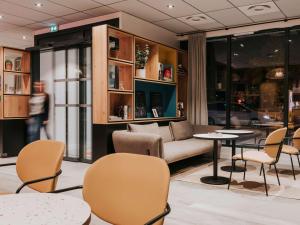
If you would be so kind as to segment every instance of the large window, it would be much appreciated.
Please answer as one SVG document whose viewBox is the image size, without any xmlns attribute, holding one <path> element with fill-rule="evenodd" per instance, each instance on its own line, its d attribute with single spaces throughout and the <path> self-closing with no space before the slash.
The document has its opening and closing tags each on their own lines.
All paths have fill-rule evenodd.
<svg viewBox="0 0 300 225">
<path fill-rule="evenodd" d="M 207 77 L 207 87 L 208 109 L 208 114 L 209 114 L 208 118 L 209 124 L 222 125 L 226 125 L 226 87 L 227 53 L 227 38 L 222 38 L 220 39 L 216 39 L 212 41 L 208 41 L 207 46 L 207 74 L 210 74 Z"/>
<path fill-rule="evenodd" d="M 284 94 L 284 81 L 285 77 L 284 66 L 284 55 L 285 57 L 284 45 L 285 31 L 260 34 L 248 36 L 236 37 L 232 37 L 231 60 L 231 114 L 230 119 L 231 127 L 252 126 L 261 126 L 269 122 L 283 122 Z"/>
</svg>

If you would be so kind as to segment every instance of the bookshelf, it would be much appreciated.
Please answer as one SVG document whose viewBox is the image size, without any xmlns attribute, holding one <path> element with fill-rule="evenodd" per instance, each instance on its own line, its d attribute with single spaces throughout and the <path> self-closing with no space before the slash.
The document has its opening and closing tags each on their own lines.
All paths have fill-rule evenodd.
<svg viewBox="0 0 300 225">
<path fill-rule="evenodd" d="M 188 90 L 182 90 L 178 91 L 178 75 L 177 71 L 179 55 L 179 50 L 135 35 L 106 25 L 93 27 L 93 112 L 93 124 L 107 124 L 149 121 L 174 120 L 179 119 L 177 108 L 179 93 L 183 93 Z M 147 55 L 147 60 L 143 62 L 143 55 Z M 184 88 L 186 86 L 179 86 Z"/>
<path fill-rule="evenodd" d="M 0 47 L 0 61 L 2 62 L 0 68 L 0 108 L 0 119 L 24 118 L 28 117 L 28 101 L 30 96 L 31 90 L 30 60 L 30 53 L 23 50 L 16 49 L 4 47 Z"/>
</svg>

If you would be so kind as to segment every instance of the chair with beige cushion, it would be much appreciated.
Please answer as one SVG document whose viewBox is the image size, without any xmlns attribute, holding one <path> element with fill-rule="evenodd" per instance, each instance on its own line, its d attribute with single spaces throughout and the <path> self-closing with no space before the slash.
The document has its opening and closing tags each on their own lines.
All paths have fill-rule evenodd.
<svg viewBox="0 0 300 225">
<path fill-rule="evenodd" d="M 291 145 L 283 145 L 282 149 L 282 153 L 287 154 L 290 156 L 291 163 L 293 175 L 294 176 L 294 180 L 296 180 L 295 172 L 293 163 L 293 159 L 292 157 L 293 155 L 297 156 L 298 162 L 300 168 L 299 152 L 300 154 L 300 128 L 298 128 L 294 133 L 292 138 L 291 139 Z"/>
<path fill-rule="evenodd" d="M 40 140 L 29 144 L 24 147 L 20 152 L 17 159 L 16 163 L 1 164 L 0 167 L 16 165 L 17 174 L 20 179 L 23 183 L 17 190 L 16 193 L 18 193 L 26 186 L 30 187 L 30 188 L 39 192 L 50 192 L 54 191 L 57 183 L 57 179 L 61 172 L 61 166 L 63 158 L 65 148 L 65 144 L 61 142 L 49 140 Z"/>
<path fill-rule="evenodd" d="M 243 152 L 243 148 L 241 148 L 241 154 L 238 154 L 234 155 L 232 159 L 235 161 L 240 160 L 244 161 L 245 168 L 244 175 L 243 179 L 245 180 L 247 161 L 251 161 L 253 162 L 260 163 L 262 172 L 263 172 L 266 194 L 268 197 L 268 193 L 264 165 L 273 165 L 275 169 L 278 182 L 280 186 L 280 182 L 276 165 L 279 159 L 282 148 L 283 142 L 284 139 L 287 131 L 287 128 L 282 128 L 274 131 L 270 134 L 268 136 L 265 141 L 264 145 L 259 145 L 258 147 L 258 151 L 254 150 Z M 232 176 L 232 172 L 231 170 L 229 181 L 228 188 L 229 190 L 230 186 Z"/>
<path fill-rule="evenodd" d="M 164 217 L 170 212 L 170 208 L 167 202 L 169 188 L 170 176 L 169 168 L 164 160 L 156 157 L 125 153 L 115 153 L 101 158 L 91 165 L 85 174 L 83 186 L 78 186 L 55 191 L 54 193 L 59 193 L 76 189 L 83 188 L 83 199 L 88 202 L 94 214 L 105 221 L 112 224 L 126 225 L 157 224 L 163 224 Z"/>
</svg>

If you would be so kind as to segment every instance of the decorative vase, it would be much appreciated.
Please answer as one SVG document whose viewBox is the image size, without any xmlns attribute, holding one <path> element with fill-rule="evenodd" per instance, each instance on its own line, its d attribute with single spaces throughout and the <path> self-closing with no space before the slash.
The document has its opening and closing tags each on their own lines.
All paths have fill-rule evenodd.
<svg viewBox="0 0 300 225">
<path fill-rule="evenodd" d="M 146 77 L 146 71 L 143 67 L 143 69 L 136 69 L 136 77 L 145 79 Z"/>
</svg>

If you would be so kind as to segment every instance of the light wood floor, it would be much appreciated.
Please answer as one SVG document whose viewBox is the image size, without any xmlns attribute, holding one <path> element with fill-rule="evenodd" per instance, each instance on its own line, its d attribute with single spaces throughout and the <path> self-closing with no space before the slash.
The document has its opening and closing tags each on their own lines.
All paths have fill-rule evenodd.
<svg viewBox="0 0 300 225">
<path fill-rule="evenodd" d="M 169 201 L 172 209 L 172 211 L 165 221 L 165 224 L 170 225 L 225 225 L 256 225 L 260 224 L 269 225 L 300 225 L 300 201 L 298 200 L 275 197 L 268 197 L 261 195 L 250 194 L 246 192 L 230 191 L 207 185 L 194 184 L 180 181 L 176 181 L 172 179 L 170 187 Z M 74 185 L 81 184 L 83 179 L 84 174 L 89 165 L 81 163 L 63 162 L 63 173 L 59 179 L 58 188 L 68 187 Z M 0 187 L 1 192 L 10 192 L 16 189 L 20 183 L 16 177 L 14 167 L 0 168 L 0 178 L 1 182 Z M 96 225 L 108 224 L 93 216 L 91 224 Z M 65 194 L 81 197 L 80 191 L 72 191 Z M 8 159 L 0 159 L 0 163 L 15 161 L 15 157 Z M 229 151 L 223 151 L 222 158 L 228 158 Z M 31 192 L 27 188 L 24 192 Z M 288 159 L 284 159 L 288 163 Z"/>
</svg>

